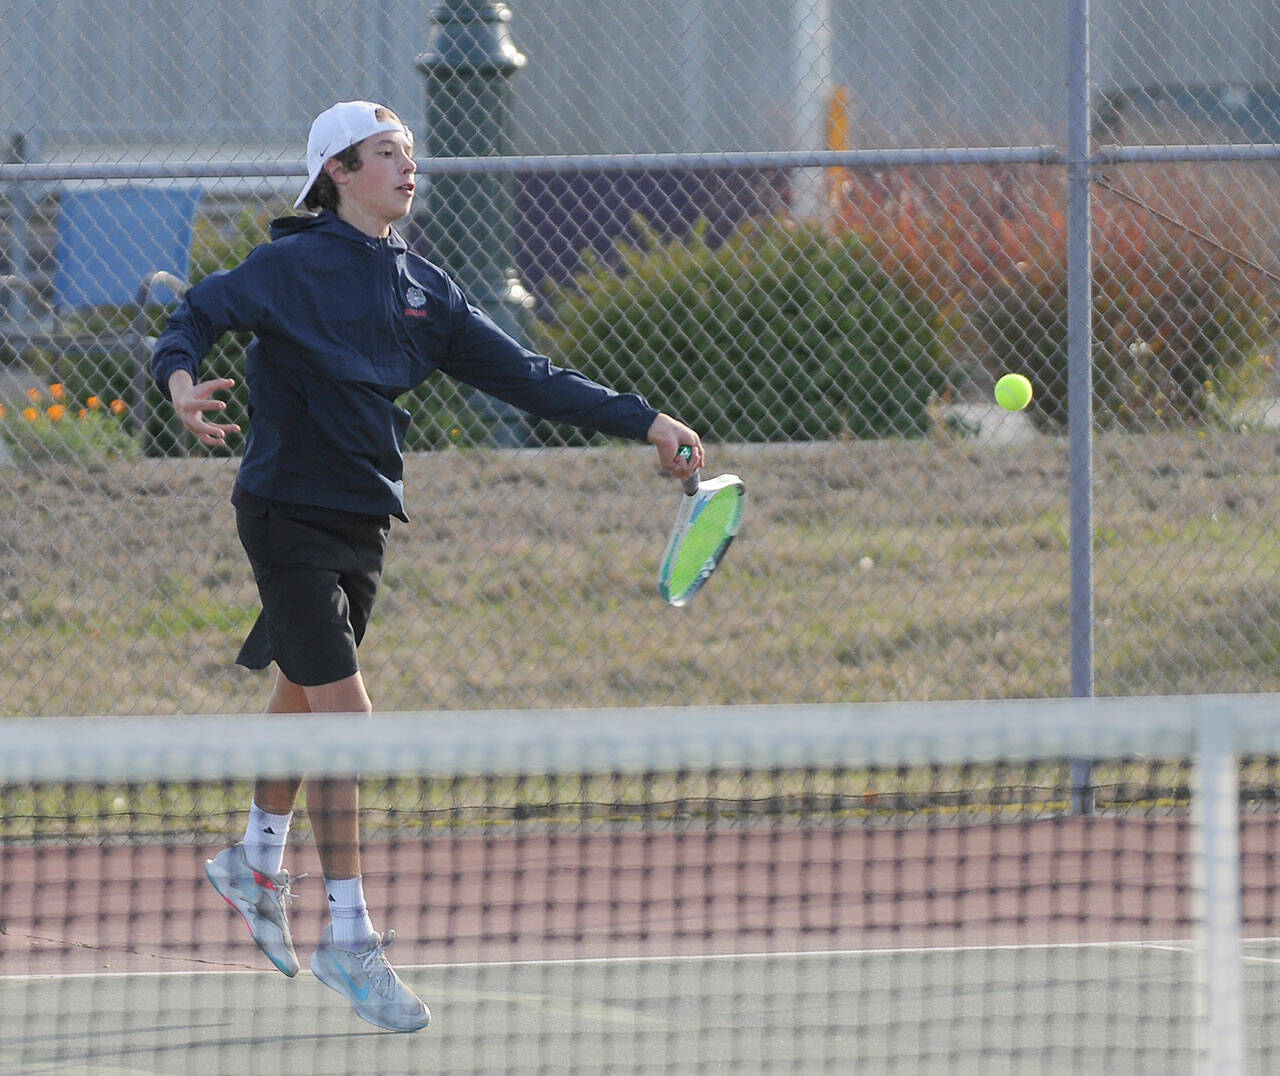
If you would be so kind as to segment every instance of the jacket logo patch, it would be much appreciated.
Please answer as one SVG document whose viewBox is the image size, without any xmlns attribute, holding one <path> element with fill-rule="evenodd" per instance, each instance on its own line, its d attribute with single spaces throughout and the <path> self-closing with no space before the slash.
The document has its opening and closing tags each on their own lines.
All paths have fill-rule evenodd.
<svg viewBox="0 0 1280 1076">
<path fill-rule="evenodd" d="M 413 286 L 408 289 L 406 295 L 408 305 L 404 310 L 404 315 L 408 317 L 422 318 L 429 317 L 428 312 L 424 309 L 427 299 L 425 292 L 420 288 Z"/>
</svg>

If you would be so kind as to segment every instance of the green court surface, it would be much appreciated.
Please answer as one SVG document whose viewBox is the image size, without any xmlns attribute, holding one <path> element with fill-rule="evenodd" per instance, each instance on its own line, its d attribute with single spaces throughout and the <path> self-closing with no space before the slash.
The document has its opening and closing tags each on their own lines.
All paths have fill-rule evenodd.
<svg viewBox="0 0 1280 1076">
<path fill-rule="evenodd" d="M 107 1074 L 434 1072 L 804 1072 L 1019 1073 L 1023 1072 L 1190 1073 L 1194 1067 L 1193 951 L 1189 943 L 1072 945 L 510 963 L 402 969 L 402 975 L 431 1005 L 434 1023 L 424 1032 L 401 1036 L 365 1026 L 305 970 L 293 982 L 273 973 L 207 971 L 177 974 L 49 976 L 1 978 L 0 1071 Z M 1270 1012 L 1280 980 L 1280 943 L 1249 942 L 1243 963 L 1249 1072 L 1273 1072 L 1280 1053 Z"/>
</svg>

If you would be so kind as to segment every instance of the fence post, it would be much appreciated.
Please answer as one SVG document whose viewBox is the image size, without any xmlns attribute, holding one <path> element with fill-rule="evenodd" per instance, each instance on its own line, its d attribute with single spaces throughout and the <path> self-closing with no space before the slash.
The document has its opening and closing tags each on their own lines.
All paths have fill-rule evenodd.
<svg viewBox="0 0 1280 1076">
<path fill-rule="evenodd" d="M 18 182 L 12 185 L 9 199 L 11 207 L 10 240 L 7 257 L 12 275 L 26 280 L 29 275 L 29 240 L 30 222 L 35 214 L 35 202 L 28 183 Z M 17 164 L 28 163 L 32 158 L 31 147 L 26 133 L 14 130 L 6 136 L 0 151 L 0 161 Z M 5 307 L 0 310 L 0 317 L 24 328 L 28 328 L 29 316 L 27 297 L 19 286 L 5 291 Z"/>
<path fill-rule="evenodd" d="M 827 104 L 834 87 L 832 71 L 833 36 L 831 0 L 793 0 L 792 21 L 795 107 L 795 148 L 802 151 L 826 149 L 825 125 Z M 816 168 L 796 169 L 792 174 L 795 212 L 802 218 L 817 218 L 826 208 L 823 170 Z"/>
<path fill-rule="evenodd" d="M 1093 516 L 1092 493 L 1092 267 L 1090 126 L 1089 121 L 1091 84 L 1089 22 L 1089 0 L 1068 0 L 1068 231 L 1067 240 L 1068 366 L 1070 610 L 1071 638 L 1071 697 L 1093 696 Z M 1072 807 L 1075 814 L 1091 814 L 1094 804 L 1092 763 L 1078 758 L 1072 764 Z"/>
<path fill-rule="evenodd" d="M 415 61 L 427 80 L 427 154 L 431 157 L 501 156 L 511 154 L 511 78 L 527 61 L 516 47 L 509 29 L 510 12 L 506 4 L 466 0 L 446 0 L 433 10 L 428 48 Z M 469 173 L 433 177 L 428 188 L 426 234 L 433 258 L 449 270 L 472 301 L 514 338 L 525 340 L 534 302 L 515 270 L 512 180 L 508 174 Z M 471 405 L 485 417 L 498 444 L 515 445 L 531 443 L 531 426 L 519 410 L 476 393 Z"/>
</svg>

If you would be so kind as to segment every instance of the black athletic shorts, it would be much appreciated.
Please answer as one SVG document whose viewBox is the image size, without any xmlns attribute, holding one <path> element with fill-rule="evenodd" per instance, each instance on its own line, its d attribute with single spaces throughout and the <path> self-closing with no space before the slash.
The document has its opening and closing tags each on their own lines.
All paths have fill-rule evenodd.
<svg viewBox="0 0 1280 1076">
<path fill-rule="evenodd" d="M 346 678 L 358 672 L 357 647 L 363 639 L 379 583 L 391 518 L 266 500 L 237 487 L 233 495 L 239 536 L 248 557 L 261 598 L 262 611 L 237 656 L 237 663 L 252 669 L 265 669 L 273 659 L 288 679 L 301 686 L 318 686 Z"/>
</svg>

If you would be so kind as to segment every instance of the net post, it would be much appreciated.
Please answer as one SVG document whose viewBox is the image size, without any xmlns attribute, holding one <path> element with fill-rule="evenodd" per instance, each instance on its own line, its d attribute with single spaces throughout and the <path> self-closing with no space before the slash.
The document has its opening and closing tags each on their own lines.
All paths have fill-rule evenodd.
<svg viewBox="0 0 1280 1076">
<path fill-rule="evenodd" d="M 1078 758 L 1071 759 L 1071 811 L 1073 816 L 1079 817 L 1093 814 L 1095 807 L 1094 767 L 1092 758 Z"/>
<path fill-rule="evenodd" d="M 1194 850 L 1194 893 L 1197 936 L 1196 1017 L 1196 1072 L 1211 1076 L 1244 1072 L 1244 1033 L 1241 964 L 1241 890 L 1238 769 L 1231 715 L 1225 703 L 1200 700 L 1196 716 L 1197 759 L 1192 810 Z"/>
</svg>

